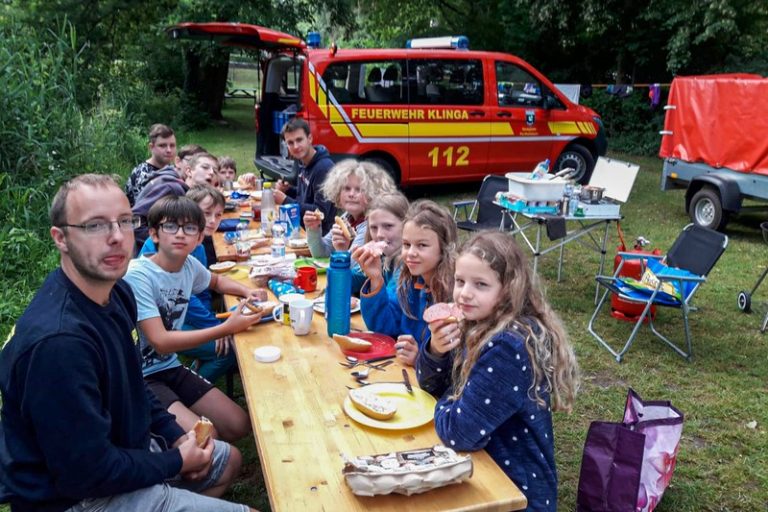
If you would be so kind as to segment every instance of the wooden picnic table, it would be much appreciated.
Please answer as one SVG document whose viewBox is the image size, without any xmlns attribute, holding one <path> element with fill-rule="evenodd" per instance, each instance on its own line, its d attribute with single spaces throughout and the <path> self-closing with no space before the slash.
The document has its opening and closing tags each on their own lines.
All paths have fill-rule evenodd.
<svg viewBox="0 0 768 512">
<path fill-rule="evenodd" d="M 418 510 L 423 511 L 498 511 L 523 510 L 527 505 L 526 498 L 484 450 L 472 453 L 474 472 L 468 482 L 444 487 L 410 497 L 398 494 L 370 497 L 355 496 L 344 482 L 342 453 L 349 456 L 372 455 L 434 446 L 441 443 L 431 421 L 423 426 L 406 430 L 382 430 L 358 424 L 344 413 L 343 404 L 349 386 L 356 386 L 349 369 L 338 364 L 345 360 L 341 350 L 326 334 L 326 322 L 320 314 L 315 313 L 310 334 L 296 337 L 290 327 L 274 321 L 259 324 L 235 336 L 235 348 L 253 430 L 271 506 L 272 512 L 325 510 L 388 511 Z M 370 381 L 402 381 L 401 366 L 396 362 L 382 371 L 370 371 Z M 254 357 L 254 350 L 265 345 L 280 347 L 282 357 L 274 363 L 259 363 Z M 318 278 L 318 291 L 307 294 L 308 299 L 320 295 L 325 285 L 325 274 Z M 364 329 L 363 317 L 358 313 L 352 315 L 352 328 Z M 246 271 L 230 273 L 233 278 L 248 282 Z M 228 308 L 238 301 L 233 297 L 225 297 Z M 406 368 L 413 383 L 417 382 L 412 368 Z M 215 250 L 222 250 L 220 239 Z"/>
</svg>

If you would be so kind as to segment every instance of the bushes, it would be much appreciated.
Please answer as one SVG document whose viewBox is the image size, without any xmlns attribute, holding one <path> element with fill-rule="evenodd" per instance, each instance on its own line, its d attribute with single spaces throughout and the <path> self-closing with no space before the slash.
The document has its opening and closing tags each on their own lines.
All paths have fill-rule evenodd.
<svg viewBox="0 0 768 512">
<path fill-rule="evenodd" d="M 0 90 L 0 196 L 4 198 L 0 203 L 0 278 L 5 285 L 0 292 L 0 339 L 4 339 L 12 323 L 28 302 L 49 270 L 57 264 L 58 256 L 50 240 L 47 210 L 53 195 L 62 182 L 76 175 L 87 172 L 126 174 L 139 161 L 146 157 L 145 127 L 136 128 L 127 112 L 125 98 L 114 95 L 106 86 L 94 106 L 82 107 L 77 104 L 79 56 L 72 27 L 64 23 L 53 31 L 37 31 L 11 19 L 0 20 L 0 77 L 4 85 Z"/>
<path fill-rule="evenodd" d="M 659 131 L 663 129 L 664 115 L 661 105 L 665 104 L 665 96 L 656 110 L 649 107 L 648 89 L 642 88 L 633 91 L 629 96 L 622 98 L 608 94 L 604 89 L 596 90 L 591 97 L 582 101 L 583 104 L 592 108 L 601 115 L 606 129 L 610 150 L 635 155 L 653 156 L 658 153 L 660 142 Z"/>
</svg>

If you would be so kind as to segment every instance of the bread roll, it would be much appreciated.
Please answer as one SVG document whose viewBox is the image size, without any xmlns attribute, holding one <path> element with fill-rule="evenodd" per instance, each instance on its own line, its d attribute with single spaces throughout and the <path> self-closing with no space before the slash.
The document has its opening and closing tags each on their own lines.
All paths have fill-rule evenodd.
<svg viewBox="0 0 768 512">
<path fill-rule="evenodd" d="M 201 417 L 195 425 L 194 428 L 196 439 L 197 446 L 202 448 L 206 444 L 208 439 L 212 436 L 213 424 L 205 417 Z"/>
<path fill-rule="evenodd" d="M 344 350 L 349 350 L 359 352 L 366 352 L 371 349 L 372 345 L 369 341 L 358 338 L 337 334 L 333 334 L 333 340 Z"/>
<path fill-rule="evenodd" d="M 365 415 L 378 420 L 387 420 L 393 417 L 397 411 L 397 404 L 393 401 L 368 391 L 364 388 L 350 390 L 349 395 L 352 404 Z"/>
</svg>

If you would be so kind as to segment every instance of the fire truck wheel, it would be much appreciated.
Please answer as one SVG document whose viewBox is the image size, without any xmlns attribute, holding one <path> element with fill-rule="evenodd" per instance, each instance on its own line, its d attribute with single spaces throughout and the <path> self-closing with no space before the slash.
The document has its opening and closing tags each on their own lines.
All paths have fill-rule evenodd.
<svg viewBox="0 0 768 512">
<path fill-rule="evenodd" d="M 385 170 L 392 178 L 396 185 L 399 185 L 400 179 L 399 174 L 396 168 L 387 159 L 378 157 L 368 157 L 363 160 L 376 164 Z"/>
<path fill-rule="evenodd" d="M 591 153 L 584 146 L 577 144 L 572 144 L 564 149 L 556 161 L 553 172 L 555 173 L 567 168 L 572 168 L 576 171 L 573 177 L 577 182 L 584 185 L 588 184 L 595 165 L 595 160 Z"/>
<path fill-rule="evenodd" d="M 737 298 L 737 304 L 740 310 L 748 314 L 751 310 L 751 296 L 749 292 L 745 291 L 740 291 Z"/>
<path fill-rule="evenodd" d="M 723 210 L 720 196 L 716 191 L 709 187 L 705 187 L 696 192 L 692 198 L 689 207 L 689 215 L 693 223 L 699 226 L 715 230 L 722 231 L 728 222 L 728 212 Z"/>
</svg>

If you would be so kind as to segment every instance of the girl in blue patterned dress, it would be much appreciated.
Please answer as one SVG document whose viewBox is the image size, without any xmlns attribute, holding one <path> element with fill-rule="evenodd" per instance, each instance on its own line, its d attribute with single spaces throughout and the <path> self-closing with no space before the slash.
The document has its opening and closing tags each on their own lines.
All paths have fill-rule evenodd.
<svg viewBox="0 0 768 512">
<path fill-rule="evenodd" d="M 485 450 L 528 498 L 528 511 L 557 511 L 557 477 L 555 463 L 551 408 L 570 411 L 578 386 L 578 368 L 573 351 L 559 319 L 546 301 L 535 280 L 523 253 L 509 235 L 499 232 L 481 232 L 468 240 L 459 252 L 455 267 L 453 297 L 464 316 L 460 323 L 444 320 L 430 323 L 431 339 L 419 353 L 416 367 L 420 386 L 439 398 L 435 411 L 435 427 L 439 436 L 447 446 L 463 451 Z"/>
</svg>

